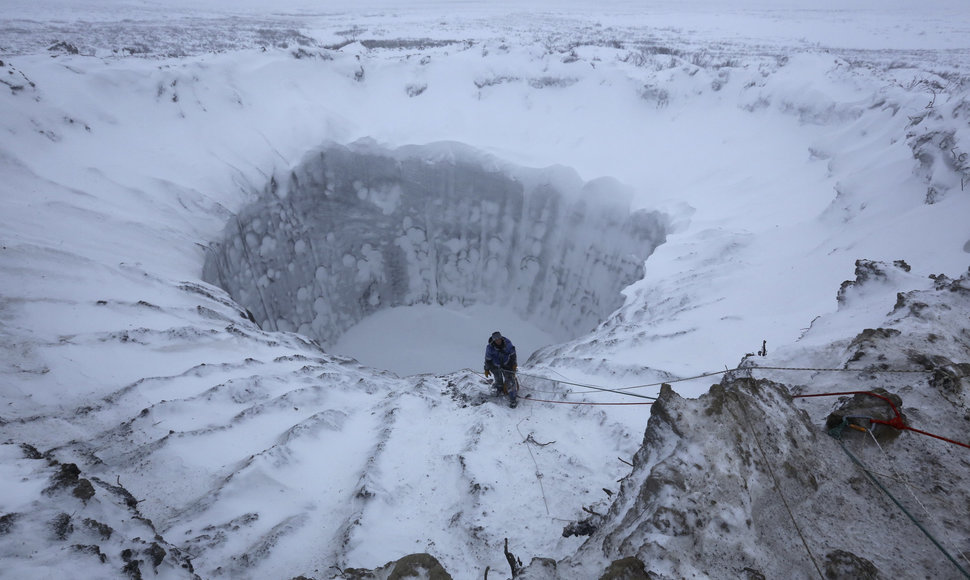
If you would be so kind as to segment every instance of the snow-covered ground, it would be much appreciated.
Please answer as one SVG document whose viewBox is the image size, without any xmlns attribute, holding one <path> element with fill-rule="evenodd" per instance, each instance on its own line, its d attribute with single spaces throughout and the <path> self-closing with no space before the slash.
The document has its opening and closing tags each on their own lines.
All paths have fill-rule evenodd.
<svg viewBox="0 0 970 580">
<path fill-rule="evenodd" d="M 888 308 L 879 294 L 837 315 L 836 293 L 861 258 L 910 264 L 912 275 L 892 277 L 885 296 L 927 287 L 929 273 L 959 277 L 970 263 L 970 13 L 962 1 L 789 3 L 696 1 L 516 4 L 456 2 L 326 4 L 293 0 L 265 9 L 262 2 L 170 2 L 162 6 L 107 0 L 31 3 L 0 0 L 0 467 L 0 553 L 10 577 L 57 575 L 69 564 L 83 577 L 109 577 L 129 562 L 120 552 L 148 549 L 152 537 L 189 557 L 201 577 L 329 577 L 336 567 L 375 567 L 409 553 L 430 551 L 458 578 L 504 568 L 503 539 L 517 552 L 561 559 L 574 553 L 582 540 L 559 536 L 563 525 L 604 507 L 641 441 L 649 406 L 572 406 L 560 402 L 646 402 L 568 385 L 567 381 L 612 388 L 670 380 L 733 367 L 764 344 L 787 365 L 808 366 L 812 351 L 881 324 Z M 612 183 L 630 194 L 623 211 L 663 215 L 664 243 L 644 246 L 642 277 L 631 285 L 593 294 L 617 305 L 585 328 L 562 332 L 569 310 L 586 306 L 527 294 L 524 284 L 510 300 L 488 299 L 470 283 L 488 266 L 473 261 L 460 299 L 396 308 L 361 293 L 376 313 L 322 351 L 312 338 L 255 326 L 227 294 L 203 281 L 203 266 L 235 217 L 287 183 L 327 143 L 350 145 L 363 141 L 387 151 L 444 143 L 461 143 L 488 170 L 507 176 L 568 174 L 579 184 Z M 486 336 L 500 328 L 534 358 L 522 369 L 524 390 L 537 400 L 512 411 L 489 397 L 478 371 Z M 608 255 L 617 233 L 599 224 L 563 236 L 559 225 L 533 250 L 567 294 L 608 286 L 600 275 L 575 279 L 576 243 Z M 20 456 L 25 443 L 96 482 L 93 500 L 43 490 L 56 466 Z M 153 532 L 110 501 L 122 486 L 134 495 Z M 679 394 L 697 398 L 717 378 L 674 383 Z M 349 268 L 370 251 L 343 237 Z M 72 546 L 100 543 L 110 567 Z M 156 569 L 165 578 L 187 573 L 170 557 Z M 587 188 L 581 217 L 594 215 L 600 195 Z M 476 245 L 459 238 L 442 246 L 474 257 Z M 331 296 L 306 290 L 309 307 L 319 313 Z M 87 519 L 110 522 L 116 533 L 107 541 Z M 516 227 L 560 222 L 521 213 Z M 255 286 L 278 280 L 275 272 L 257 272 Z M 797 347 L 793 345 L 818 316 L 821 320 Z"/>
<path fill-rule="evenodd" d="M 479 358 L 484 359 L 484 345 L 488 336 L 497 329 L 516 338 L 515 343 L 519 357 L 524 361 L 537 349 L 557 342 L 553 336 L 529 324 L 504 308 L 491 306 L 451 307 L 421 305 L 398 307 L 379 311 L 353 327 L 338 340 L 332 350 L 354 357 L 368 366 L 390 370 L 402 376 L 425 373 L 444 374 L 458 370 L 462 364 L 479 369 Z M 477 342 L 470 337 L 487 337 Z"/>
</svg>

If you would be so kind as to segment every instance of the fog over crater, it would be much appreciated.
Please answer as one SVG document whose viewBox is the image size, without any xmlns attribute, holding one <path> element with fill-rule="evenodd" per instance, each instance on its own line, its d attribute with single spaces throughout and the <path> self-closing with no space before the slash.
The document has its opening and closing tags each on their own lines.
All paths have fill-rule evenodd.
<svg viewBox="0 0 970 580">
<path fill-rule="evenodd" d="M 310 154 L 285 179 L 273 178 L 262 195 L 229 220 L 222 241 L 212 245 L 204 267 L 204 279 L 225 289 L 266 329 L 300 332 L 330 347 L 347 330 L 377 310 L 420 304 L 465 307 L 485 304 L 509 309 L 526 321 L 562 340 L 578 337 L 592 329 L 623 303 L 622 288 L 643 277 L 643 262 L 666 237 L 666 222 L 662 213 L 630 210 L 628 190 L 607 177 L 585 182 L 573 170 L 562 167 L 531 169 L 507 164 L 462 144 L 448 143 L 387 149 L 365 141 L 349 146 L 328 145 Z"/>
</svg>

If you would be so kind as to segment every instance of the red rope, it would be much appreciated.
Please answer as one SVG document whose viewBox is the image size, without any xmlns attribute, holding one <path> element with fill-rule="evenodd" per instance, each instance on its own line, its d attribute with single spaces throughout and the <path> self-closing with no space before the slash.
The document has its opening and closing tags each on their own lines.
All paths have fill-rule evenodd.
<svg viewBox="0 0 970 580">
<path fill-rule="evenodd" d="M 883 400 L 890 406 L 896 417 L 889 422 L 882 422 L 898 429 L 902 429 L 906 428 L 900 412 L 896 408 L 892 401 L 888 397 L 869 391 L 849 391 L 847 392 L 826 393 L 803 395 L 794 395 L 793 398 L 799 398 L 852 395 L 861 394 L 872 396 Z"/>
<path fill-rule="evenodd" d="M 940 436 L 905 425 L 901 428 L 935 438 L 940 440 L 970 449 L 970 445 Z M 892 423 L 878 420 L 876 419 L 872 419 L 872 423 L 878 423 L 896 427 Z"/>
<path fill-rule="evenodd" d="M 803 395 L 793 395 L 793 398 L 801 398 L 863 394 L 875 397 L 883 400 L 888 403 L 895 415 L 894 418 L 888 421 L 870 418 L 871 423 L 883 424 L 901 430 L 908 430 L 938 439 L 943 441 L 970 449 L 970 445 L 937 435 L 918 429 L 906 425 L 900 413 L 892 402 L 888 397 L 869 391 L 850 391 L 848 392 L 826 393 Z"/>
</svg>

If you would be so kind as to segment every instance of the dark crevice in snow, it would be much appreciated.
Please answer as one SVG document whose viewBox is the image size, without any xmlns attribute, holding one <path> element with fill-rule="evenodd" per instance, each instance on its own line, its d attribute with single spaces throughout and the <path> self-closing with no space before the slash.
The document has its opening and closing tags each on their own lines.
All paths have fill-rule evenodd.
<svg viewBox="0 0 970 580">
<path fill-rule="evenodd" d="M 549 333 L 567 340 L 589 331 L 624 302 L 619 291 L 643 276 L 643 262 L 666 237 L 665 217 L 657 212 L 630 211 L 627 191 L 610 179 L 583 183 L 573 171 L 560 167 L 537 170 L 508 166 L 464 146 L 449 144 L 386 150 L 365 142 L 349 147 L 332 145 L 308 156 L 285 180 L 273 180 L 258 201 L 242 209 L 226 227 L 224 240 L 214 245 L 205 262 L 204 279 L 225 288 L 239 304 L 250 310 L 265 329 L 295 331 L 329 344 L 366 316 L 384 308 L 419 304 L 467 306 L 481 303 L 507 307 Z"/>
</svg>

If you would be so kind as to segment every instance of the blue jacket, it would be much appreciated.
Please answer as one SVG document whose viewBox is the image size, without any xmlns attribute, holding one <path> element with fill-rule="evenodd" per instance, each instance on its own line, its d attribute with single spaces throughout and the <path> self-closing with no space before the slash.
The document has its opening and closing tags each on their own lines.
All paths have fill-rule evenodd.
<svg viewBox="0 0 970 580">
<path fill-rule="evenodd" d="M 486 348 L 485 355 L 485 368 L 503 368 L 511 371 L 517 364 L 517 359 L 515 347 L 507 337 L 505 337 L 503 347 L 499 348 L 490 340 Z"/>
</svg>

